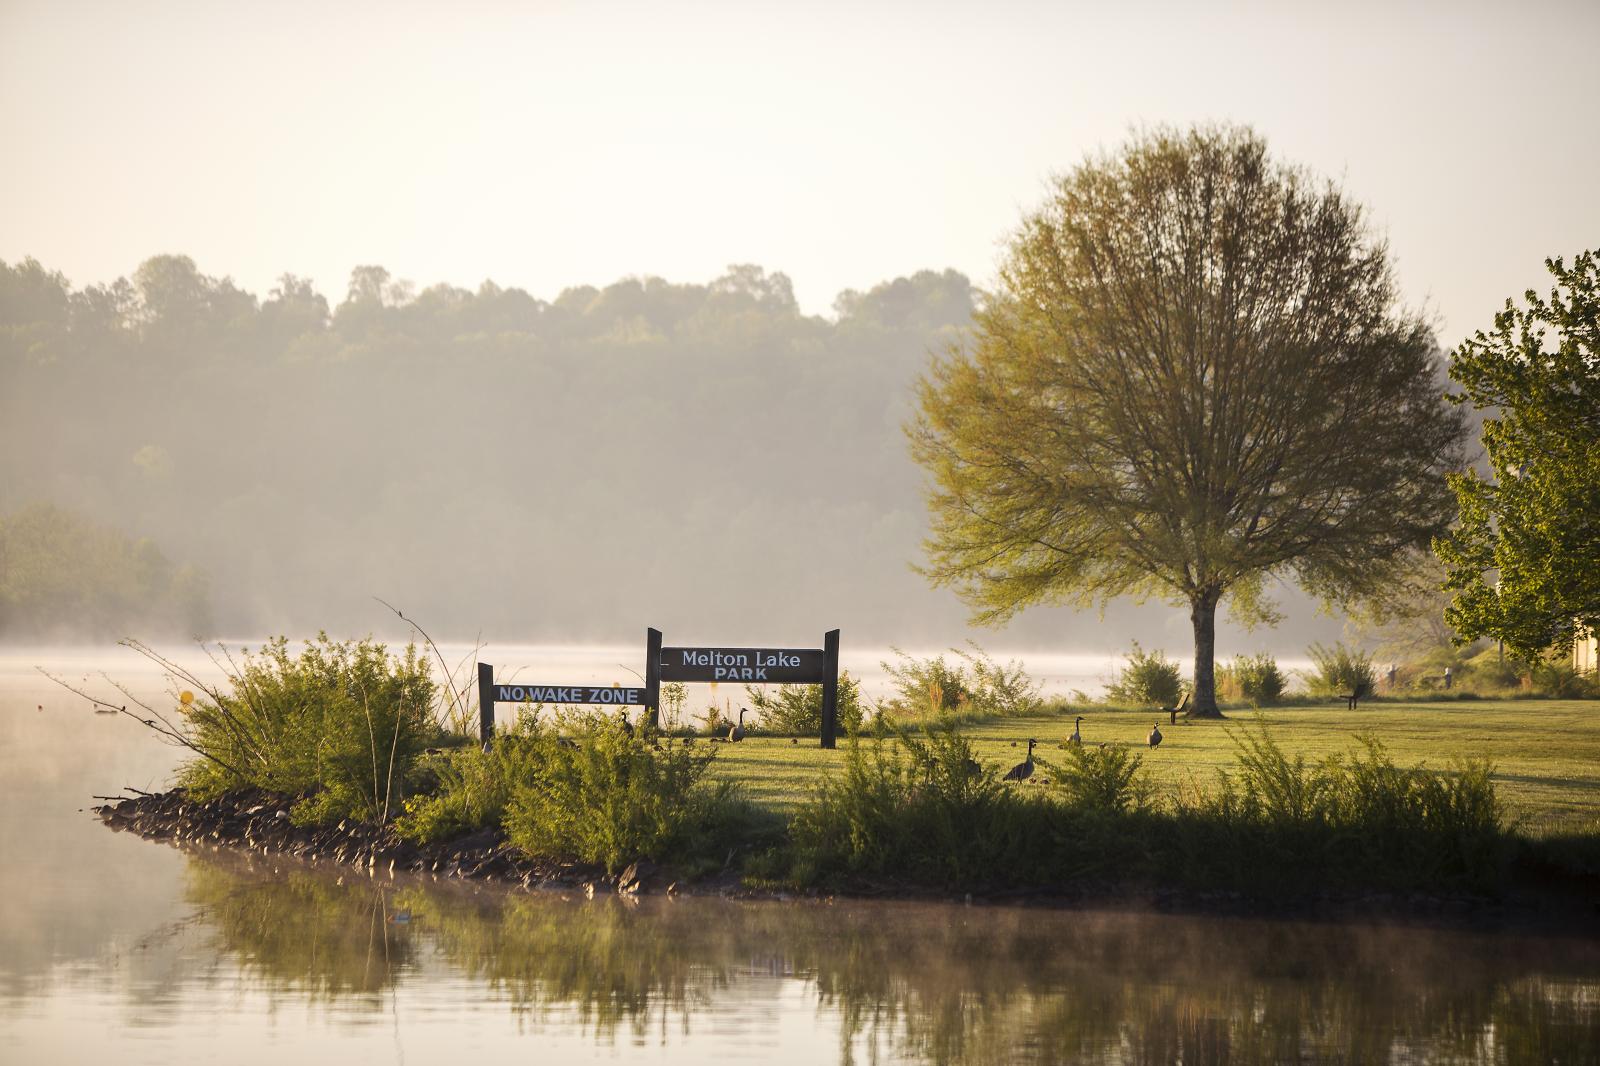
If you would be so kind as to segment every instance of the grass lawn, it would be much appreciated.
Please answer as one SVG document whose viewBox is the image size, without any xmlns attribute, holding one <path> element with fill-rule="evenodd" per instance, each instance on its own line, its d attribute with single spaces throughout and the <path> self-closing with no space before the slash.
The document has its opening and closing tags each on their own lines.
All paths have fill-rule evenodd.
<svg viewBox="0 0 1600 1066">
<path fill-rule="evenodd" d="M 1304 753 L 1311 761 L 1356 746 L 1356 734 L 1369 731 L 1384 744 L 1397 764 L 1447 769 L 1454 760 L 1485 756 L 1495 765 L 1495 779 L 1504 802 L 1532 833 L 1564 829 L 1600 830 L 1600 701 L 1485 700 L 1453 702 L 1384 702 L 1367 704 L 1352 714 L 1339 705 L 1274 708 L 1260 713 L 1287 754 Z M 754 737 L 737 744 L 719 744 L 714 772 L 741 781 L 754 801 L 780 808 L 793 807 L 825 776 L 842 765 L 846 740 L 833 752 L 820 750 L 815 739 Z M 1254 724 L 1253 711 L 1234 710 L 1227 721 L 1160 722 L 1165 739 L 1158 750 L 1146 753 L 1144 765 L 1160 788 L 1210 787 L 1218 770 L 1233 768 L 1235 747 L 1228 734 Z M 1076 710 L 1060 714 L 1003 720 L 965 727 L 980 760 L 1003 771 L 1022 760 L 1029 736 L 1041 742 L 1035 756 L 1048 760 L 1071 730 Z M 1117 743 L 1145 748 L 1150 725 L 1158 719 L 1151 712 L 1088 708 L 1081 728 L 1086 744 Z"/>
</svg>

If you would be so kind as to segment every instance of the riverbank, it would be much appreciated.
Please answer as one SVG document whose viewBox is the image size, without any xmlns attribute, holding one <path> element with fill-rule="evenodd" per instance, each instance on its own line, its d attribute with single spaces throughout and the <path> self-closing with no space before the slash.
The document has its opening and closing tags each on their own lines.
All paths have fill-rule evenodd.
<svg viewBox="0 0 1600 1066">
<path fill-rule="evenodd" d="M 202 801 L 177 790 L 136 796 L 91 809 L 108 828 L 184 848 L 211 847 L 351 868 L 376 878 L 412 876 L 497 886 L 509 891 L 548 891 L 596 896 L 689 895 L 745 899 L 892 899 L 1265 917 L 1325 921 L 1375 921 L 1568 935 L 1600 939 L 1600 883 L 1527 853 L 1520 855 L 1504 893 L 1324 890 L 1296 895 L 1254 894 L 1233 889 L 1199 890 L 1099 879 L 1073 884 L 1024 888 L 976 885 L 964 893 L 885 879 L 858 878 L 827 891 L 750 883 L 734 865 L 711 876 L 687 877 L 665 865 L 642 859 L 611 875 L 601 864 L 529 858 L 511 845 L 501 831 L 486 829 L 432 844 L 418 844 L 400 837 L 393 829 L 350 820 L 327 826 L 296 826 L 290 815 L 295 799 L 252 789 Z"/>
</svg>

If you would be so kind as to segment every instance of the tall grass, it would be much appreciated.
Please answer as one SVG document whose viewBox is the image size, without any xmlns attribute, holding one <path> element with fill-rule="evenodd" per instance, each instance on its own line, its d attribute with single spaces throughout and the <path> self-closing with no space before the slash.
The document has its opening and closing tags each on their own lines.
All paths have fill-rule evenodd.
<svg viewBox="0 0 1600 1066">
<path fill-rule="evenodd" d="M 977 765 L 956 723 L 947 720 L 921 738 L 885 728 L 869 739 L 853 738 L 843 773 L 824 783 L 794 818 L 792 878 L 810 884 L 865 879 L 947 886 L 1064 887 L 1085 883 L 1225 887 L 1256 894 L 1334 889 L 1461 888 L 1492 890 L 1504 882 L 1510 840 L 1486 763 L 1468 763 L 1447 772 L 1396 766 L 1378 742 L 1367 738 L 1349 753 L 1313 762 L 1286 755 L 1264 727 L 1236 734 L 1237 764 L 1213 789 L 1160 798 L 1143 773 L 1140 754 L 1121 747 L 1066 748 L 1062 757 L 1038 759 L 1045 786 L 1001 783 L 994 767 Z"/>
</svg>

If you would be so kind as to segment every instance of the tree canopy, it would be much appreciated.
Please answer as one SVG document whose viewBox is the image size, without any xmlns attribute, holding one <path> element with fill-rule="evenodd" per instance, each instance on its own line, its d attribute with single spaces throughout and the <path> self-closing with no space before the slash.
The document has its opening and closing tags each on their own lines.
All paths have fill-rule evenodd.
<svg viewBox="0 0 1600 1066">
<path fill-rule="evenodd" d="M 1435 343 L 1423 318 L 1400 308 L 1386 247 L 1340 189 L 1271 158 L 1264 140 L 1247 128 L 1207 127 L 1138 135 L 1117 154 L 1087 161 L 1057 181 L 1046 204 L 1026 217 L 1003 257 L 998 293 L 978 312 L 973 340 L 937 361 L 920 385 L 918 415 L 908 428 L 914 455 L 927 471 L 932 530 L 926 544 L 930 580 L 959 589 L 980 622 L 1001 622 L 1032 603 L 1102 604 L 1115 596 L 1158 597 L 1189 606 L 1195 636 L 1194 712 L 1216 714 L 1213 666 L 1215 609 L 1226 596 L 1244 618 L 1271 619 L 1263 591 L 1270 579 L 1290 578 L 1330 602 L 1382 597 L 1452 518 L 1445 473 L 1462 463 L 1463 417 L 1444 400 Z"/>
<path fill-rule="evenodd" d="M 899 429 L 927 351 L 968 325 L 975 292 L 956 271 L 924 271 L 840 295 L 836 317 L 803 314 L 783 274 L 741 264 L 702 284 L 638 276 L 543 296 L 490 281 L 472 286 L 406 284 L 381 265 L 363 265 L 334 293 L 287 273 L 259 295 L 174 254 L 156 257 L 114 282 L 76 285 L 36 260 L 0 263 L 0 513 L 45 499 L 111 526 L 150 535 L 171 558 L 195 563 L 210 576 L 217 631 L 257 633 L 266 628 L 362 632 L 385 619 L 369 596 L 383 594 L 441 634 L 527 640 L 634 640 L 641 625 L 794 640 L 845 623 L 853 639 L 930 639 L 960 618 L 953 605 L 908 619 L 905 604 L 927 594 L 903 561 L 916 550 L 922 511 Z"/>
<path fill-rule="evenodd" d="M 1478 331 L 1451 354 L 1451 375 L 1463 386 L 1464 399 L 1488 413 L 1481 436 L 1491 470 L 1489 479 L 1467 470 L 1450 479 L 1461 509 L 1459 526 L 1436 543 L 1454 598 L 1445 615 L 1464 640 L 1485 636 L 1501 640 L 1518 655 L 1530 658 L 1600 630 L 1600 256 L 1591 251 L 1578 255 L 1569 268 L 1559 257 L 1546 264 L 1556 283 L 1547 300 L 1528 289 L 1522 308 L 1509 299 L 1489 332 Z"/>
</svg>

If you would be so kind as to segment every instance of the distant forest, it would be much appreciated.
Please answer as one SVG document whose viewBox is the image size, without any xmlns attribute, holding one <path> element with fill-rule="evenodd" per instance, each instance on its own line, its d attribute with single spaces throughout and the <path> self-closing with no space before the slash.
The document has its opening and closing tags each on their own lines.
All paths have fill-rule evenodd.
<svg viewBox="0 0 1600 1066">
<path fill-rule="evenodd" d="M 838 625 L 858 639 L 949 639 L 965 612 L 910 570 L 925 525 L 917 474 L 901 435 L 913 381 L 933 353 L 958 340 L 980 295 L 958 272 L 924 272 L 838 297 L 832 318 L 801 314 L 786 276 L 742 265 L 704 286 L 633 277 L 602 288 L 572 287 L 549 301 L 486 281 L 474 291 L 440 284 L 417 291 L 375 266 L 357 267 L 338 303 L 288 274 L 263 298 L 200 271 L 189 257 L 150 258 L 128 278 L 80 287 L 31 259 L 0 267 L 0 515 L 47 502 L 156 544 L 167 557 L 198 565 L 209 580 L 214 630 L 227 633 L 388 630 L 392 619 L 368 597 L 382 594 L 444 635 L 497 641 L 631 639 L 648 623 L 688 639 L 798 641 Z"/>
</svg>

